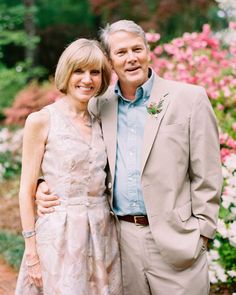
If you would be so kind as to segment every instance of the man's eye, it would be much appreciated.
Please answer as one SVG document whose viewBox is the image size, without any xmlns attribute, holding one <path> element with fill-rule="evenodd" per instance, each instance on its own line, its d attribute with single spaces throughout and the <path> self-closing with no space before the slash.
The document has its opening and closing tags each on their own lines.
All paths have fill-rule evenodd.
<svg viewBox="0 0 236 295">
<path fill-rule="evenodd" d="M 142 48 L 135 48 L 134 51 L 137 52 L 141 52 L 142 50 Z"/>
<path fill-rule="evenodd" d="M 120 56 L 125 54 L 125 51 L 118 51 L 117 55 L 118 54 Z"/>
</svg>

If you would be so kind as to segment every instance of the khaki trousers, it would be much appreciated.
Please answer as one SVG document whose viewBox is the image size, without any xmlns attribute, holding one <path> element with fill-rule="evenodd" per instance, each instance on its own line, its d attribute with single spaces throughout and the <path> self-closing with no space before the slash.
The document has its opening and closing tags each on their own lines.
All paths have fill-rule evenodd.
<svg viewBox="0 0 236 295">
<path fill-rule="evenodd" d="M 149 226 L 138 226 L 132 223 L 124 221 L 120 221 L 121 237 L 120 245 L 121 247 L 122 269 L 123 284 L 124 290 L 124 295 L 205 295 L 209 294 L 209 287 L 208 268 L 206 252 L 203 252 L 196 262 L 190 267 L 184 270 L 178 270 L 174 269 L 164 261 L 152 236 Z"/>
</svg>

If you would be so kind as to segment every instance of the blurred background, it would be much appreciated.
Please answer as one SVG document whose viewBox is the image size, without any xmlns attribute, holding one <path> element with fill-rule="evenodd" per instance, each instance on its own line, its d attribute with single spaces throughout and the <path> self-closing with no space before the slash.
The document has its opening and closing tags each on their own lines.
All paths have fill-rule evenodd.
<svg viewBox="0 0 236 295">
<path fill-rule="evenodd" d="M 219 2 L 212 0 L 147 0 L 143 1 L 135 0 L 109 0 L 49 0 L 0 0 L 0 68 L 1 72 L 0 81 L 0 107 L 10 106 L 17 91 L 33 79 L 41 81 L 46 80 L 53 75 L 58 58 L 67 44 L 79 37 L 97 38 L 99 28 L 103 27 L 107 22 L 112 22 L 121 19 L 132 19 L 142 26 L 146 32 L 153 31 L 161 34 L 161 43 L 167 42 L 187 32 L 201 31 L 203 24 L 208 23 L 215 32 L 227 28 L 231 9 L 222 10 L 219 6 Z"/>
<path fill-rule="evenodd" d="M 98 38 L 99 29 L 109 23 L 122 19 L 131 19 L 143 27 L 147 35 L 151 51 L 151 65 L 159 75 L 168 79 L 180 80 L 205 87 L 217 117 L 219 125 L 222 163 L 224 183 L 218 230 L 215 240 L 211 242 L 208 254 L 210 279 L 212 284 L 211 294 L 233 294 L 236 290 L 236 141 L 236 0 L 111 0 L 49 0 L 0 0 L 0 259 L 0 264 L 9 265 L 14 272 L 11 283 L 13 287 L 24 247 L 20 225 L 18 203 L 18 193 L 21 164 L 21 147 L 24 122 L 28 114 L 56 100 L 60 95 L 53 84 L 53 76 L 58 59 L 67 44 L 79 37 Z M 0 294 L 13 294 L 13 289 L 10 290 L 4 273 L 0 271 Z"/>
</svg>

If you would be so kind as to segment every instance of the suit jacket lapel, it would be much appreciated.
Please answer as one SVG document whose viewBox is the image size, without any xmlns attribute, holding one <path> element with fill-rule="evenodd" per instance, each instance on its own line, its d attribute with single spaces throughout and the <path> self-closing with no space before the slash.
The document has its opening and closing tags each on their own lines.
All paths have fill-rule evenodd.
<svg viewBox="0 0 236 295">
<path fill-rule="evenodd" d="M 142 157 L 141 162 L 141 176 L 142 174 L 146 163 L 158 130 L 163 117 L 164 116 L 169 104 L 169 94 L 167 88 L 162 84 L 164 84 L 164 80 L 155 75 L 154 80 L 153 86 L 148 105 L 152 102 L 158 103 L 163 100 L 163 103 L 161 108 L 161 112 L 156 117 L 147 113 L 147 116 L 144 130 L 143 141 L 142 149 L 141 153 Z"/>
<path fill-rule="evenodd" d="M 101 115 L 102 125 L 103 137 L 106 145 L 110 170 L 112 178 L 112 184 L 113 186 L 115 171 L 116 154 L 117 144 L 117 123 L 118 103 L 118 99 L 117 97 L 114 93 L 110 98 L 106 100 L 101 109 Z"/>
</svg>

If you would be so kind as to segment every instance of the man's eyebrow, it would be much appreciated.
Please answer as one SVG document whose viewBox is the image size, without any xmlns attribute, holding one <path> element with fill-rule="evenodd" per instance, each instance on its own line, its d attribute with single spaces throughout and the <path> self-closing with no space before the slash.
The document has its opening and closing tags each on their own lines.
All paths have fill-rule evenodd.
<svg viewBox="0 0 236 295">
<path fill-rule="evenodd" d="M 116 52 L 122 50 L 126 50 L 126 48 L 124 47 L 118 47 L 120 48 L 116 48 L 114 51 Z"/>
</svg>

